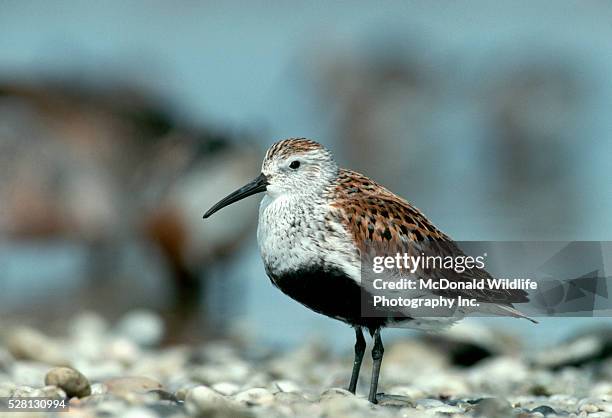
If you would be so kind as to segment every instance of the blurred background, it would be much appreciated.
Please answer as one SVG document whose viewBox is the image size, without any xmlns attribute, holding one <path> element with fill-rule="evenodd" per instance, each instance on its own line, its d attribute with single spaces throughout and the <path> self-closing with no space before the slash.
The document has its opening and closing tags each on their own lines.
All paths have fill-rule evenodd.
<svg viewBox="0 0 612 418">
<path fill-rule="evenodd" d="M 165 323 L 167 342 L 196 341 L 239 332 L 271 345 L 292 346 L 310 336 L 329 337 L 342 348 L 352 346 L 353 332 L 344 325 L 315 315 L 278 292 L 267 280 L 255 243 L 258 197 L 231 206 L 206 222 L 201 215 L 216 201 L 257 174 L 266 148 L 280 138 L 298 136 L 316 138 L 333 150 L 340 164 L 368 174 L 422 209 L 435 224 L 457 240 L 609 240 L 612 235 L 612 117 L 612 3 L 603 1 L 429 2 L 214 2 L 178 1 L 74 2 L 0 1 L 0 315 L 4 322 L 32 322 L 52 326 L 87 310 L 114 320 L 129 311 L 144 309 L 158 313 Z M 544 320 L 537 328 L 526 321 L 490 319 L 492 326 L 509 329 L 537 343 L 560 338 L 591 319 Z M 397 338 L 413 335 L 398 329 Z"/>
</svg>

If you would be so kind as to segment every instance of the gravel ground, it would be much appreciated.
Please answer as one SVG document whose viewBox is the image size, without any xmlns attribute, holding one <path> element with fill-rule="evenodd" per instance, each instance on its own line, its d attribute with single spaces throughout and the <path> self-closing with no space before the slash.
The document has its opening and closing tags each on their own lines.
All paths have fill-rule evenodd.
<svg viewBox="0 0 612 418">
<path fill-rule="evenodd" d="M 365 360 L 357 397 L 344 390 L 350 373 L 352 354 L 336 355 L 321 344 L 309 342 L 297 350 L 276 352 L 252 346 L 245 340 L 216 341 L 198 346 L 158 347 L 163 335 L 162 322 L 155 314 L 141 311 L 131 313 L 112 326 L 94 314 L 82 314 L 67 324 L 65 335 L 52 337 L 32 328 L 2 326 L 0 333 L 0 397 L 50 397 L 69 400 L 71 414 L 60 413 L 55 416 L 144 418 L 197 416 L 218 418 L 267 417 L 413 417 L 432 416 L 455 417 L 612 417 L 612 331 L 599 329 L 587 332 L 557 346 L 541 350 L 521 349 L 513 338 L 465 321 L 444 334 L 387 342 L 383 364 L 378 406 L 366 401 L 370 362 Z M 37 416 L 32 412 L 17 415 L 21 417 Z"/>
</svg>

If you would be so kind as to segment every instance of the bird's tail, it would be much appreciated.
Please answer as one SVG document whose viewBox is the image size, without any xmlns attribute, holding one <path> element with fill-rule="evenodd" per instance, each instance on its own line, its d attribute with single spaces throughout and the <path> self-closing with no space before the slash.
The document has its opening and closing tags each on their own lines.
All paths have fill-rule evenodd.
<svg viewBox="0 0 612 418">
<path fill-rule="evenodd" d="M 508 316 L 519 318 L 523 318 L 528 320 L 535 324 L 539 322 L 529 317 L 512 306 L 510 305 L 494 304 L 490 306 L 490 312 L 497 315 Z"/>
</svg>

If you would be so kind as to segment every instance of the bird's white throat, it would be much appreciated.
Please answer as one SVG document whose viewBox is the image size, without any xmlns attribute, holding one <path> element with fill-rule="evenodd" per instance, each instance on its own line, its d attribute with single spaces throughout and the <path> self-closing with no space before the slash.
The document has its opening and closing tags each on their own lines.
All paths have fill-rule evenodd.
<svg viewBox="0 0 612 418">
<path fill-rule="evenodd" d="M 348 240 L 348 234 L 342 225 L 338 224 L 331 225 L 327 215 L 332 208 L 319 197 L 313 196 L 310 200 L 298 195 L 282 195 L 274 197 L 266 194 L 260 204 L 257 236 L 259 248 L 267 271 L 278 275 L 311 266 L 318 266 L 341 267 L 348 270 L 350 275 L 359 281 L 359 264 L 353 248 Z"/>
</svg>

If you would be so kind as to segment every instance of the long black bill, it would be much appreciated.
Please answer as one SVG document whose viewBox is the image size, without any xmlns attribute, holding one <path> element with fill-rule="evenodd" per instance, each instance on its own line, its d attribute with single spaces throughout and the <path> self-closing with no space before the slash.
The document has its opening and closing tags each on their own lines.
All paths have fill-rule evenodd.
<svg viewBox="0 0 612 418">
<path fill-rule="evenodd" d="M 246 185 L 235 191 L 217 203 L 204 214 L 203 218 L 207 218 L 222 208 L 249 196 L 265 191 L 269 183 L 265 175 L 262 172 L 259 176 Z"/>
</svg>

